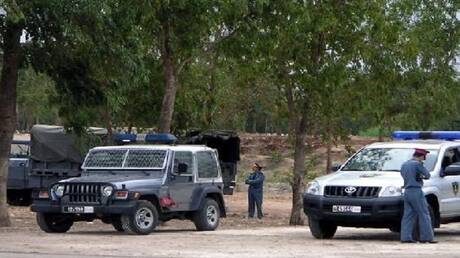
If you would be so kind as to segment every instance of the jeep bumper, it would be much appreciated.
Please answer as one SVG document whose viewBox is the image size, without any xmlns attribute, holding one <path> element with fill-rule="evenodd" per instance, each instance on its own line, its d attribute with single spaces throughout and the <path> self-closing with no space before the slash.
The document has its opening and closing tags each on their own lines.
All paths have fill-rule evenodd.
<svg viewBox="0 0 460 258">
<path fill-rule="evenodd" d="M 362 227 L 372 227 L 381 228 L 399 225 L 403 212 L 403 201 L 402 197 L 360 198 L 334 197 L 326 197 L 317 195 L 305 194 L 303 198 L 304 207 L 304 211 L 306 215 L 313 219 L 327 221 L 335 224 L 339 226 Z M 333 212 L 333 205 L 348 206 L 360 206 L 360 212 Z"/>
<path fill-rule="evenodd" d="M 31 211 L 35 212 L 48 213 L 63 213 L 63 207 L 68 206 L 74 206 L 93 207 L 93 211 L 92 214 L 100 215 L 117 214 L 129 214 L 135 209 L 136 205 L 136 201 L 116 201 L 111 204 L 107 205 L 102 205 L 80 204 L 66 204 L 48 200 L 35 200 L 31 206 Z"/>
</svg>

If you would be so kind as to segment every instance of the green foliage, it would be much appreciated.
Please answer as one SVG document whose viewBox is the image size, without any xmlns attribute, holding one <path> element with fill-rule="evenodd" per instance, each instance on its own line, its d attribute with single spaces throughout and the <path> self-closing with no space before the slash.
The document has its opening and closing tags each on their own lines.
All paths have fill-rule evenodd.
<svg viewBox="0 0 460 258">
<path fill-rule="evenodd" d="M 58 117 L 57 110 L 50 102 L 51 98 L 56 95 L 54 81 L 44 74 L 35 72 L 30 66 L 25 69 L 22 69 L 19 74 L 19 78 L 17 88 L 17 105 L 19 130 L 28 131 L 32 125 L 40 123 L 45 124 L 52 124 L 56 122 Z"/>
<path fill-rule="evenodd" d="M 272 151 L 270 155 L 270 161 L 273 163 L 278 163 L 282 161 L 283 159 L 282 153 L 280 151 L 274 150 L 276 151 Z"/>
</svg>

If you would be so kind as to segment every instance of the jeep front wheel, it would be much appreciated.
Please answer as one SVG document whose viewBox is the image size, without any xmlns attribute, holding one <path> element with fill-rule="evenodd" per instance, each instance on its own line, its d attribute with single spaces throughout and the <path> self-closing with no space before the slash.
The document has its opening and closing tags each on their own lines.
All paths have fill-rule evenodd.
<svg viewBox="0 0 460 258">
<path fill-rule="evenodd" d="M 144 235 L 150 234 L 155 228 L 158 224 L 158 212 L 155 206 L 151 203 L 144 200 L 142 200 L 137 202 L 136 208 L 130 214 L 126 214 L 121 216 L 121 225 L 123 230 L 129 234 L 133 234 Z"/>
<path fill-rule="evenodd" d="M 337 225 L 314 219 L 313 219 L 309 217 L 309 226 L 311 233 L 315 238 L 320 239 L 331 239 L 334 235 L 337 229 Z"/>
<path fill-rule="evenodd" d="M 73 220 L 65 217 L 61 215 L 44 213 L 37 213 L 36 217 L 37 221 L 38 226 L 39 225 L 40 229 L 48 233 L 64 233 L 68 231 L 72 226 L 73 224 Z"/>
<path fill-rule="evenodd" d="M 112 218 L 111 223 L 115 230 L 119 232 L 123 232 L 124 231 L 121 220 L 120 216 L 117 216 Z"/>
<path fill-rule="evenodd" d="M 200 209 L 194 213 L 193 217 L 193 221 L 198 231 L 210 231 L 214 230 L 218 227 L 220 220 L 220 209 L 218 203 L 214 199 L 206 198 L 203 203 Z"/>
</svg>

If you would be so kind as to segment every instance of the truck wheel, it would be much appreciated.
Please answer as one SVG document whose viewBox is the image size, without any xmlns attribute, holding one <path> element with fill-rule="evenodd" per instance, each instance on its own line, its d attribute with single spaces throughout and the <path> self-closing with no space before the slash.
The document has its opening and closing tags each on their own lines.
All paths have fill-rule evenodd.
<svg viewBox="0 0 460 258">
<path fill-rule="evenodd" d="M 121 217 L 117 216 L 118 217 L 113 217 L 112 220 L 111 224 L 112 224 L 115 230 L 119 232 L 123 232 L 124 231 L 121 220 Z"/>
<path fill-rule="evenodd" d="M 334 235 L 337 229 L 337 225 L 314 219 L 313 219 L 309 217 L 309 226 L 311 233 L 315 238 L 320 239 L 331 239 Z"/>
<path fill-rule="evenodd" d="M 37 213 L 36 217 L 38 225 L 39 225 L 40 229 L 48 233 L 64 233 L 68 231 L 72 226 L 73 224 L 73 220 L 59 215 L 44 213 Z"/>
<path fill-rule="evenodd" d="M 121 225 L 123 230 L 129 234 L 133 234 L 144 235 L 150 234 L 155 228 L 158 224 L 158 218 L 159 216 L 156 207 L 150 202 L 143 200 L 137 202 L 137 206 L 131 214 L 121 215 Z"/>
<path fill-rule="evenodd" d="M 401 226 L 399 225 L 394 225 L 390 227 L 389 226 L 389 230 L 394 233 L 400 233 L 401 230 Z"/>
<path fill-rule="evenodd" d="M 200 209 L 194 213 L 192 219 L 198 231 L 211 231 L 215 230 L 218 226 L 220 221 L 220 209 L 219 205 L 215 200 L 210 198 L 206 198 L 203 203 Z"/>
</svg>

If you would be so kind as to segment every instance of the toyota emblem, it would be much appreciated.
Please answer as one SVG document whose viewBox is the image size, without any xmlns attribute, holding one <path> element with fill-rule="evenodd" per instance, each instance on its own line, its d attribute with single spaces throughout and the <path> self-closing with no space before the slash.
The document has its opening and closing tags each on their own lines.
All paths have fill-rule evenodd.
<svg viewBox="0 0 460 258">
<path fill-rule="evenodd" d="M 352 186 L 347 186 L 344 191 L 348 194 L 350 195 L 357 191 L 357 188 Z"/>
</svg>

